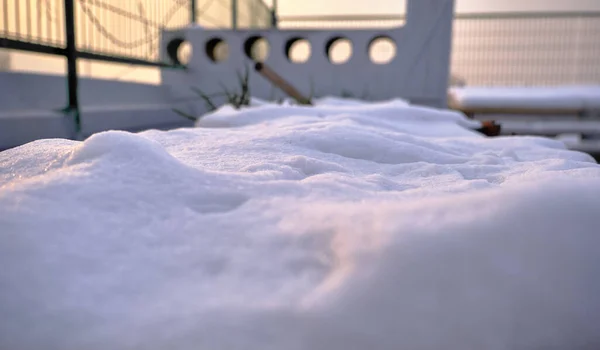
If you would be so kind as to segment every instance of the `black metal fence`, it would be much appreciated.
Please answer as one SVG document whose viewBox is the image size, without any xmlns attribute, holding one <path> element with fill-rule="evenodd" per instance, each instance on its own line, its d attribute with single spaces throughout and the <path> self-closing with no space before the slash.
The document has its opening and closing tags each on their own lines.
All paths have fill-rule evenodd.
<svg viewBox="0 0 600 350">
<path fill-rule="evenodd" d="M 189 1 L 132 1 L 98 0 L 2 0 L 0 7 L 1 16 L 0 33 L 0 47 L 41 53 L 64 54 L 62 50 L 68 46 L 68 24 L 72 21 L 77 58 L 155 66 L 170 66 L 157 60 L 159 32 L 163 27 L 180 27 L 190 23 L 190 14 Z"/>
<path fill-rule="evenodd" d="M 500 13 L 478 14 L 456 14 L 454 24 L 451 69 L 454 79 L 463 80 L 468 84 L 489 86 L 511 85 L 600 84 L 600 12 L 556 13 Z M 387 28 L 403 25 L 405 20 L 402 16 L 341 16 L 279 17 L 279 23 L 282 28 Z"/>
<path fill-rule="evenodd" d="M 236 13 L 237 23 L 236 27 L 241 28 L 262 28 L 274 26 L 273 19 L 273 10 L 262 1 L 240 1 L 238 4 Z"/>
<path fill-rule="evenodd" d="M 267 27 L 271 25 L 271 9 L 260 0 L 91 0 L 0 0 L 0 47 L 44 53 L 61 53 L 61 49 L 66 47 L 66 21 L 69 17 L 65 10 L 67 4 L 72 3 L 76 45 L 79 58 L 99 59 L 105 61 L 157 66 L 164 66 L 168 63 L 158 61 L 158 42 L 161 29 L 182 27 L 194 22 L 205 27 L 220 28 L 243 27 Z"/>
<path fill-rule="evenodd" d="M 158 39 L 158 32 L 162 26 L 189 24 L 191 10 L 187 1 L 174 1 L 169 8 L 145 8 L 140 1 L 134 10 L 134 1 L 123 1 L 117 6 L 109 1 L 85 0 L 1 0 L 0 47 L 10 49 L 64 56 L 67 62 L 68 103 L 64 109 L 65 113 L 73 116 L 78 132 L 81 124 L 79 111 L 77 63 L 78 58 L 111 62 L 176 68 L 176 64 L 161 62 L 155 58 L 153 47 Z M 141 26 L 142 30 L 133 30 L 133 24 Z"/>
<path fill-rule="evenodd" d="M 77 93 L 77 59 L 84 59 L 97 61 L 176 69 L 183 67 L 175 60 L 168 62 L 160 61 L 158 44 L 161 30 L 168 28 L 178 28 L 194 23 L 202 26 L 227 28 L 236 27 L 269 27 L 272 23 L 272 11 L 260 0 L 0 0 L 0 49 L 18 50 L 66 57 L 69 99 L 64 111 L 73 115 L 79 128 L 79 107 Z"/>
</svg>

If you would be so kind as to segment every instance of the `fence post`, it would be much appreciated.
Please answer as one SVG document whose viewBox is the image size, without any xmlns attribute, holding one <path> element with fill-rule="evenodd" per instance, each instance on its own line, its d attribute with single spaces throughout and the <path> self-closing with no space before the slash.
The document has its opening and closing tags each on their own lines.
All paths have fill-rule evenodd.
<svg viewBox="0 0 600 350">
<path fill-rule="evenodd" d="M 65 110 L 74 117 L 75 125 L 77 136 L 81 130 L 81 125 L 78 95 L 77 57 L 76 39 L 75 32 L 75 15 L 74 0 L 64 0 L 66 41 L 66 49 L 65 54 L 67 61 L 67 66 L 68 98 L 68 105 Z"/>
<path fill-rule="evenodd" d="M 271 15 L 271 25 L 273 28 L 277 28 L 278 24 L 278 4 L 277 0 L 272 0 Z"/>
<path fill-rule="evenodd" d="M 231 0 L 231 11 L 232 29 L 236 30 L 238 26 L 238 21 L 237 17 L 238 13 L 238 0 Z"/>
<path fill-rule="evenodd" d="M 190 3 L 190 22 L 191 24 L 195 24 L 197 21 L 197 4 L 196 0 L 191 0 Z"/>
</svg>

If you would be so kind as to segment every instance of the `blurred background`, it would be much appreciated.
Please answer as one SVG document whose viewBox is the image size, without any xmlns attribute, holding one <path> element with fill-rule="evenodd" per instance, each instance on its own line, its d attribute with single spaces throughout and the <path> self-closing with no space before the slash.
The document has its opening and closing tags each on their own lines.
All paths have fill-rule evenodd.
<svg viewBox="0 0 600 350">
<path fill-rule="evenodd" d="M 528 86 L 600 83 L 600 0 L 456 0 L 451 71 L 451 85 L 501 86 Z M 75 0 L 76 41 L 79 50 L 107 55 L 153 62 L 157 60 L 160 28 L 175 28 L 185 26 L 194 21 L 201 26 L 216 28 L 351 28 L 379 27 L 384 28 L 402 25 L 407 2 L 399 0 L 344 1 L 340 0 L 196 0 Z M 0 38 L 50 46 L 60 46 L 65 44 L 64 11 L 64 0 L 0 0 Z M 159 68 L 137 62 L 115 62 L 79 59 L 77 72 L 83 77 L 144 82 L 154 84 L 160 83 Z M 56 74 L 66 74 L 65 58 L 58 56 L 4 49 L 0 49 L 0 70 L 23 71 Z M 398 53 L 394 42 L 383 41 L 375 46 L 375 55 L 384 60 Z M 339 56 L 348 55 L 347 49 L 341 44 L 335 54 Z"/>
</svg>

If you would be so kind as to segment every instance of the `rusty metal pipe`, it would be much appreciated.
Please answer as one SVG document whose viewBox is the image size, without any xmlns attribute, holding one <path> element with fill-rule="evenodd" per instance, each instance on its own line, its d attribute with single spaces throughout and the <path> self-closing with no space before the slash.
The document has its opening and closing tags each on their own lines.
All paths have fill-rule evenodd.
<svg viewBox="0 0 600 350">
<path fill-rule="evenodd" d="M 487 136 L 493 137 L 495 136 L 499 136 L 501 132 L 501 125 L 492 120 L 488 120 L 490 121 L 482 121 L 481 123 L 481 127 L 475 130 Z"/>
<path fill-rule="evenodd" d="M 284 92 L 289 96 L 295 99 L 299 104 L 306 105 L 312 105 L 310 99 L 305 97 L 295 88 L 274 71 L 263 63 L 257 62 L 255 65 L 255 70 L 274 85 Z"/>
</svg>

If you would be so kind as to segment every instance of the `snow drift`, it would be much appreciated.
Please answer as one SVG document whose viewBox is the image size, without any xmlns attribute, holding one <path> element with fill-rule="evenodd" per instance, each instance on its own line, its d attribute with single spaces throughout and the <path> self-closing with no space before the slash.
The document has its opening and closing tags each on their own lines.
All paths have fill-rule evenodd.
<svg viewBox="0 0 600 350">
<path fill-rule="evenodd" d="M 377 103 L 324 99 L 315 108 L 263 104 L 239 112 L 225 107 L 199 121 L 197 128 L 131 133 L 113 131 L 97 134 L 84 141 L 40 140 L 0 153 L 0 315 L 0 349 L 276 349 L 280 350 L 393 349 L 595 349 L 600 347 L 600 214 L 600 167 L 586 154 L 566 150 L 560 141 L 530 137 L 486 138 L 468 129 L 475 125 L 457 113 L 410 106 L 400 100 Z"/>
</svg>

